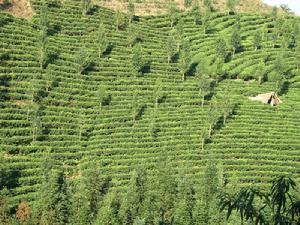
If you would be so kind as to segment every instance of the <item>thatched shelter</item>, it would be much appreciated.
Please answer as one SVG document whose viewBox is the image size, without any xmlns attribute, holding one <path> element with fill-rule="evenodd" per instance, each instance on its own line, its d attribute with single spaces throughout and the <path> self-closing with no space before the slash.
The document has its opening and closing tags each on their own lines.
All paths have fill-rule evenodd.
<svg viewBox="0 0 300 225">
<path fill-rule="evenodd" d="M 259 101 L 265 104 L 269 104 L 273 106 L 279 105 L 279 104 L 283 102 L 279 99 L 278 95 L 274 92 L 269 92 L 271 93 L 260 94 L 254 97 L 250 97 L 248 98 L 252 101 Z"/>
</svg>

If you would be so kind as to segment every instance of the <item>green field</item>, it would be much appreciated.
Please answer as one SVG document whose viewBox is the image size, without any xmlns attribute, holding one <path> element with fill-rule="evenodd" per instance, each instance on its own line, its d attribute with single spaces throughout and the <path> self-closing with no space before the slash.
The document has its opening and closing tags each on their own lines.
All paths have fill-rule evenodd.
<svg viewBox="0 0 300 225">
<path fill-rule="evenodd" d="M 191 67 L 207 63 L 208 73 L 213 84 L 211 95 L 206 97 L 203 108 L 199 91 L 199 79 L 191 69 L 183 82 L 179 59 L 168 64 L 167 57 L 167 40 L 171 29 L 169 15 L 136 17 L 130 26 L 125 25 L 116 31 L 115 12 L 101 7 L 95 7 L 90 15 L 82 15 L 80 1 L 67 1 L 63 4 L 53 0 L 49 1 L 49 33 L 47 49 L 51 59 L 45 68 L 40 68 L 40 39 L 39 21 L 42 1 L 30 0 L 36 14 L 31 20 L 20 19 L 0 12 L 0 92 L 1 96 L 0 119 L 0 146 L 1 160 L 10 170 L 15 171 L 15 185 L 11 186 L 12 206 L 23 198 L 30 202 L 35 200 L 36 192 L 42 181 L 41 163 L 45 156 L 50 156 L 60 162 L 70 180 L 76 179 L 82 166 L 90 160 L 96 161 L 101 169 L 101 177 L 112 177 L 112 186 L 121 191 L 126 190 L 132 172 L 138 165 L 146 168 L 150 174 L 155 173 L 158 164 L 162 158 L 166 158 L 177 175 L 182 171 L 195 180 L 202 175 L 207 161 L 212 158 L 220 164 L 227 178 L 237 177 L 240 187 L 253 184 L 268 187 L 272 179 L 280 174 L 290 176 L 300 182 L 300 75 L 297 69 L 297 58 L 293 44 L 284 48 L 284 41 L 293 39 L 293 28 L 286 25 L 299 23 L 299 17 L 285 16 L 283 24 L 276 40 L 272 39 L 277 28 L 271 15 L 253 14 L 232 14 L 213 12 L 209 20 L 208 31 L 204 33 L 202 23 L 195 25 L 190 11 L 178 13 L 183 26 L 183 39 L 188 42 L 192 60 Z M 229 40 L 237 20 L 240 26 L 241 49 L 224 62 L 221 75 L 216 72 L 215 52 L 216 40 L 221 36 Z M 274 107 L 249 100 L 248 96 L 274 91 L 275 82 L 270 78 L 275 72 L 276 61 L 282 54 L 285 71 L 285 84 L 280 97 L 283 103 Z M 214 124 L 211 138 L 207 138 L 203 150 L 201 133 L 208 120 L 211 102 L 218 102 L 217 107 L 220 112 L 225 94 L 235 106 L 225 125 L 222 124 L 222 118 Z M 143 74 L 136 76 L 132 71 L 132 49 L 127 42 L 133 30 L 138 33 L 143 51 L 143 58 L 150 64 Z M 99 59 L 97 48 L 97 28 L 101 22 L 105 25 L 106 34 L 110 47 Z M 78 73 L 77 69 L 82 49 L 92 57 L 92 66 L 82 73 Z M 260 84 L 254 78 L 258 63 L 265 61 L 264 68 L 266 81 Z M 262 31 L 261 47 L 255 51 L 252 42 L 256 31 Z M 155 92 L 159 80 L 162 88 L 159 104 L 155 105 Z M 105 87 L 105 102 L 100 108 L 99 90 Z"/>
</svg>

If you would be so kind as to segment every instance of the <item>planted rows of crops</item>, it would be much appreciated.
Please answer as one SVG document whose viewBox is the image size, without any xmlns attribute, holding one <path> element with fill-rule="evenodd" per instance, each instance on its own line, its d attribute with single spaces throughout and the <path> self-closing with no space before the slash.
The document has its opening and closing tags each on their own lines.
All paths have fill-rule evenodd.
<svg viewBox="0 0 300 225">
<path fill-rule="evenodd" d="M 86 156 L 97 160 L 102 166 L 102 176 L 111 175 L 115 186 L 125 188 L 130 177 L 129 172 L 138 165 L 142 165 L 154 171 L 156 164 L 162 157 L 169 158 L 176 169 L 188 168 L 188 174 L 196 176 L 200 175 L 208 153 L 221 160 L 225 172 L 229 175 L 236 173 L 244 184 L 260 181 L 264 182 L 277 173 L 295 173 L 299 170 L 297 152 L 300 146 L 298 139 L 299 117 L 297 113 L 297 90 L 289 90 L 283 98 L 284 104 L 278 108 L 272 108 L 256 103 L 251 103 L 240 91 L 250 95 L 270 90 L 271 84 L 258 85 L 232 81 L 223 81 L 215 87 L 215 97 L 222 98 L 223 89 L 228 83 L 232 93 L 232 100 L 238 102 L 238 107 L 226 126 L 216 130 L 204 151 L 201 150 L 201 136 L 200 131 L 206 119 L 209 106 L 208 100 L 202 109 L 197 80 L 193 75 L 182 81 L 177 62 L 167 64 L 166 40 L 171 29 L 169 20 L 166 16 L 142 18 L 131 25 L 137 30 L 142 41 L 143 55 L 150 63 L 149 70 L 136 78 L 131 71 L 132 48 L 128 46 L 129 27 L 116 31 L 114 21 L 114 12 L 98 7 L 92 15 L 82 16 L 79 1 L 69 1 L 64 5 L 50 4 L 49 11 L 51 34 L 49 38 L 48 49 L 53 58 L 46 69 L 40 69 L 39 62 L 38 30 L 39 10 L 42 3 L 38 0 L 31 1 L 38 15 L 30 22 L 1 14 L 0 20 L 7 21 L 0 28 L 1 49 L 7 54 L 0 66 L 1 81 L 6 84 L 1 86 L 2 98 L 6 100 L 1 102 L 0 117 L 1 127 L 0 131 L 1 149 L 11 169 L 18 171 L 18 185 L 12 190 L 17 202 L 20 198 L 34 199 L 35 192 L 40 182 L 40 162 L 44 154 L 51 154 L 62 162 L 70 177 L 77 173 L 77 167 Z M 213 57 L 215 40 L 219 33 L 229 34 L 235 18 L 217 12 L 211 19 L 213 33 L 203 34 L 201 25 L 194 25 L 188 14 L 183 14 L 185 38 L 191 40 L 190 45 L 192 53 L 196 57 Z M 241 14 L 241 25 L 243 29 L 245 51 L 234 56 L 225 66 L 232 77 L 240 74 L 256 63 L 257 56 L 267 52 L 274 58 L 279 49 L 272 49 L 272 44 L 264 41 L 265 48 L 255 51 L 251 49 L 248 39 L 253 29 L 268 25 L 272 21 L 266 16 L 255 17 Z M 77 74 L 76 69 L 76 56 L 83 47 L 93 55 L 97 55 L 95 40 L 95 31 L 101 21 L 105 24 L 108 39 L 112 47 L 110 51 L 99 59 L 95 56 L 93 62 L 93 67 L 84 74 Z M 154 94 L 157 78 L 161 79 L 163 96 L 156 108 Z M 106 88 L 107 103 L 99 108 L 98 89 L 103 86 Z M 35 89 L 41 92 L 37 111 L 30 102 Z M 57 83 L 46 90 L 54 77 Z M 33 138 L 33 131 L 39 132 L 37 138 Z M 37 113 L 38 124 L 32 117 Z M 258 132 L 253 134 L 253 130 L 261 131 L 264 135 Z M 257 118 L 256 124 L 251 120 Z"/>
</svg>

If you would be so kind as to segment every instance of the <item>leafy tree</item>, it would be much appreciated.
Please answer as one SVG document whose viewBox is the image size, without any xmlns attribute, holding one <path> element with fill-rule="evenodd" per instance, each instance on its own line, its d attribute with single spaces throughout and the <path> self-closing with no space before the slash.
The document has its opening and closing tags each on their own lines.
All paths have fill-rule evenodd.
<svg viewBox="0 0 300 225">
<path fill-rule="evenodd" d="M 225 61 L 227 54 L 227 45 L 225 39 L 221 37 L 219 37 L 216 42 L 216 52 L 218 57 L 222 60 L 223 60 L 223 62 Z"/>
<path fill-rule="evenodd" d="M 261 47 L 262 41 L 262 32 L 261 30 L 257 30 L 254 34 L 252 41 L 255 51 Z"/>
<path fill-rule="evenodd" d="M 97 47 L 98 51 L 98 58 L 100 59 L 103 53 L 107 50 L 108 46 L 108 43 L 106 33 L 105 25 L 102 23 L 100 23 L 99 27 L 96 33 L 95 43 Z"/>
<path fill-rule="evenodd" d="M 128 6 L 127 8 L 129 20 L 129 24 L 131 23 L 134 17 L 135 11 L 135 5 L 133 0 L 129 0 Z"/>
<path fill-rule="evenodd" d="M 174 217 L 174 225 L 192 225 L 192 211 L 194 203 L 194 191 L 193 186 L 186 177 L 181 177 L 181 178 L 178 184 L 178 195 L 177 199 L 178 199 L 175 204 Z"/>
<path fill-rule="evenodd" d="M 191 13 L 194 21 L 194 25 L 200 24 L 199 23 L 201 20 L 201 12 L 199 2 L 198 0 L 195 0 L 193 5 Z"/>
<path fill-rule="evenodd" d="M 258 188 L 253 187 L 247 188 L 243 188 L 237 193 L 233 195 L 226 193 L 220 195 L 220 207 L 221 211 L 227 211 L 227 218 L 231 217 L 232 213 L 235 211 L 239 213 L 242 225 L 244 221 L 249 221 L 256 224 L 272 224 L 277 225 L 296 224 L 299 222 L 300 216 L 299 212 L 300 206 L 300 201 L 296 197 L 292 195 L 292 191 L 296 189 L 296 185 L 295 181 L 289 178 L 281 176 L 274 179 L 270 191 L 266 193 L 262 191 Z M 298 210 L 298 214 L 293 214 L 293 210 L 290 209 Z M 270 211 L 272 216 L 269 217 Z"/>
<path fill-rule="evenodd" d="M 224 92 L 221 104 L 221 109 L 223 116 L 223 125 L 227 124 L 226 123 L 227 117 L 232 113 L 233 109 L 233 103 L 231 101 L 230 97 L 230 93 L 227 87 L 225 91 L 226 92 Z"/>
<path fill-rule="evenodd" d="M 132 224 L 134 223 L 136 219 L 138 219 L 142 212 L 145 198 L 147 177 L 145 169 L 139 168 L 138 169 L 133 171 L 129 185 L 125 197 L 121 206 L 120 212 L 120 216 L 123 220 L 123 224 Z"/>
<path fill-rule="evenodd" d="M 201 133 L 200 132 L 201 144 L 201 149 L 204 153 L 204 147 L 206 142 L 209 137 L 209 133 L 208 126 L 205 124 L 204 123 L 200 131 Z"/>
<path fill-rule="evenodd" d="M 193 0 L 184 0 L 184 7 L 187 8 L 191 7 L 193 2 Z"/>
<path fill-rule="evenodd" d="M 271 14 L 271 16 L 274 22 L 275 20 L 276 22 L 278 14 L 278 10 L 277 6 L 273 6 Z"/>
<path fill-rule="evenodd" d="M 130 24 L 128 28 L 128 43 L 129 47 L 133 47 L 139 40 L 140 38 L 138 33 L 136 29 L 133 25 L 134 24 Z"/>
<path fill-rule="evenodd" d="M 142 74 L 146 63 L 144 58 L 143 55 L 143 49 L 141 44 L 139 43 L 135 45 L 132 50 L 133 54 L 132 57 L 132 65 L 133 71 L 137 74 Z"/>
<path fill-rule="evenodd" d="M 173 176 L 172 171 L 170 167 L 170 163 L 165 160 L 163 160 L 159 163 L 158 168 L 159 171 L 158 176 L 158 182 L 159 186 L 157 188 L 158 194 L 159 216 L 159 220 L 157 224 L 171 224 L 171 223 L 173 219 L 173 212 L 177 189 L 177 183 L 175 179 L 173 179 Z"/>
<path fill-rule="evenodd" d="M 295 52 L 296 59 L 296 64 L 297 70 L 299 70 L 300 64 L 300 37 L 298 41 L 297 40 L 296 53 Z"/>
<path fill-rule="evenodd" d="M 39 36 L 39 44 L 40 60 L 39 58 L 40 64 L 40 68 L 43 69 L 47 66 L 46 65 L 48 58 L 47 47 L 48 41 L 48 37 L 46 32 L 44 31 L 40 31 Z"/>
<path fill-rule="evenodd" d="M 39 23 L 40 27 L 39 40 L 40 58 L 40 67 L 41 69 L 45 68 L 48 58 L 47 48 L 48 38 L 49 21 L 48 18 L 48 7 L 45 1 L 43 1 L 40 13 L 40 18 Z"/>
<path fill-rule="evenodd" d="M 185 42 L 181 45 L 180 54 L 179 65 L 181 73 L 182 73 L 182 81 L 184 81 L 187 73 L 190 67 L 191 57 L 189 47 L 187 42 Z"/>
<path fill-rule="evenodd" d="M 82 165 L 81 172 L 82 176 L 76 185 L 72 194 L 72 208 L 71 223 L 75 225 L 83 225 L 92 223 L 97 217 L 97 215 L 103 202 L 103 200 L 109 189 L 111 178 L 109 177 L 101 178 L 100 170 L 95 161 L 89 159 L 85 159 L 90 161 Z"/>
<path fill-rule="evenodd" d="M 195 208 L 193 212 L 194 225 L 203 225 L 210 224 L 208 225 L 222 224 L 226 224 L 222 220 L 222 214 L 219 213 L 217 209 L 218 205 L 217 198 L 220 193 L 223 183 L 222 177 L 219 176 L 220 170 L 215 161 L 211 159 L 209 159 L 204 168 L 203 175 L 200 181 L 198 193 L 196 197 L 196 201 Z"/>
<path fill-rule="evenodd" d="M 119 217 L 119 213 L 121 205 L 119 193 L 115 191 L 110 191 L 106 196 L 103 204 L 99 211 L 96 221 L 92 224 L 95 225 L 120 225 L 121 223 L 121 221 Z"/>
<path fill-rule="evenodd" d="M 40 115 L 41 111 L 40 110 L 40 106 L 36 104 L 32 104 L 31 106 L 32 108 L 32 115 L 31 119 L 32 129 L 32 144 L 34 144 L 41 134 L 42 127 L 40 119 Z"/>
<path fill-rule="evenodd" d="M 258 81 L 259 84 L 263 84 L 262 83 L 265 79 L 266 72 L 265 68 L 265 64 L 263 60 L 261 60 L 257 66 L 255 68 L 254 76 Z"/>
<path fill-rule="evenodd" d="M 91 54 L 88 52 L 86 48 L 83 47 L 79 49 L 75 56 L 76 69 L 78 74 L 82 74 L 91 66 L 93 61 L 92 58 Z"/>
<path fill-rule="evenodd" d="M 116 13 L 115 11 L 114 20 L 116 28 L 116 31 L 118 31 L 121 27 L 125 25 L 125 18 L 123 14 L 118 10 Z"/>
<path fill-rule="evenodd" d="M 209 125 L 208 137 L 210 138 L 211 137 L 214 126 L 215 126 L 219 119 L 219 109 L 217 108 L 217 104 L 216 102 L 212 102 L 209 107 L 209 109 L 207 117 L 207 121 Z"/>
<path fill-rule="evenodd" d="M 241 46 L 241 37 L 240 32 L 241 32 L 238 26 L 234 26 L 233 30 L 232 31 L 230 39 L 230 43 L 232 50 L 233 56 L 236 52 L 238 48 L 239 49 Z"/>
<path fill-rule="evenodd" d="M 45 0 L 42 1 L 42 6 L 40 11 L 39 24 L 39 28 L 40 30 L 46 32 L 47 34 L 49 27 L 49 21 L 48 14 L 49 10 L 48 9 L 48 5 Z"/>
<path fill-rule="evenodd" d="M 212 0 L 203 0 L 204 5 L 206 9 L 206 11 L 212 11 L 213 7 L 212 6 L 212 2 L 213 4 Z"/>
<path fill-rule="evenodd" d="M 9 209 L 8 202 L 9 204 L 8 191 L 7 189 L 1 190 L 0 188 L 0 224 L 6 225 L 10 225 L 10 220 Z M 0 168 L 1 170 L 1 166 Z M 1 182 L 0 184 L 1 186 Z"/>
<path fill-rule="evenodd" d="M 97 92 L 97 97 L 99 102 L 99 106 L 100 110 L 101 110 L 107 95 L 107 91 L 105 86 L 101 85 L 100 86 Z"/>
<path fill-rule="evenodd" d="M 92 1 L 90 0 L 81 0 L 82 14 L 83 15 L 87 15 L 90 11 L 92 7 Z"/>
<path fill-rule="evenodd" d="M 210 94 L 211 88 L 211 81 L 210 81 L 208 76 L 204 74 L 201 74 L 200 68 L 201 67 L 197 66 L 196 75 L 198 79 L 198 82 L 199 94 L 201 97 L 201 104 L 202 108 L 204 106 L 205 98 L 206 96 Z"/>
<path fill-rule="evenodd" d="M 132 97 L 131 106 L 131 114 L 133 122 L 134 124 L 136 121 L 138 106 L 138 94 L 136 90 L 135 89 Z"/>
<path fill-rule="evenodd" d="M 172 60 L 172 57 L 176 54 L 177 50 L 176 47 L 177 49 L 176 41 L 173 35 L 171 34 L 169 34 L 167 41 L 167 45 L 166 45 L 168 57 L 168 62 L 169 64 Z"/>
<path fill-rule="evenodd" d="M 163 87 L 162 80 L 158 78 L 155 83 L 154 92 L 155 104 L 155 108 L 158 108 L 159 100 L 162 98 L 163 94 Z"/>
<path fill-rule="evenodd" d="M 170 22 L 171 27 L 173 27 L 176 23 L 177 22 L 179 17 L 178 12 L 178 8 L 176 3 L 172 1 L 168 3 L 168 11 Z"/>
<path fill-rule="evenodd" d="M 229 16 L 230 12 L 235 12 L 235 8 L 239 1 L 240 0 L 227 0 L 226 3 L 226 5 L 228 10 L 228 14 Z"/>
<path fill-rule="evenodd" d="M 210 25 L 211 13 L 209 10 L 206 10 L 202 18 L 202 22 L 203 30 L 204 34 L 206 34 L 208 30 Z"/>
<path fill-rule="evenodd" d="M 55 224 L 60 225 L 66 224 L 68 220 L 69 210 L 69 203 L 68 199 L 66 179 L 64 173 L 62 169 L 55 169 L 53 164 L 50 164 L 50 161 L 44 161 L 43 163 L 42 170 L 44 174 L 42 182 L 37 194 L 37 201 L 34 208 L 34 217 L 37 223 L 41 225 L 51 225 Z"/>
</svg>

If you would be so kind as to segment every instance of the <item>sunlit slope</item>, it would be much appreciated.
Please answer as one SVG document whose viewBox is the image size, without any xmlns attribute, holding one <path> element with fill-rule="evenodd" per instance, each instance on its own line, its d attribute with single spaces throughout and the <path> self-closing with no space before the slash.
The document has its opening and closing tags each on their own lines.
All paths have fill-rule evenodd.
<svg viewBox="0 0 300 225">
<path fill-rule="evenodd" d="M 229 175 L 236 174 L 244 185 L 254 182 L 268 182 L 271 177 L 277 174 L 296 174 L 299 170 L 299 117 L 297 113 L 300 104 L 297 100 L 300 94 L 297 88 L 292 86 L 282 98 L 284 104 L 275 108 L 247 101 L 246 95 L 271 91 L 272 87 L 271 83 L 261 85 L 230 80 L 221 81 L 214 89 L 214 96 L 221 98 L 225 85 L 233 88 L 232 98 L 238 105 L 235 113 L 224 127 L 214 131 L 212 139 L 207 144 L 204 153 L 201 149 L 201 128 L 206 122 L 209 99 L 202 108 L 198 88 L 198 80 L 192 75 L 182 82 L 177 62 L 167 64 L 166 40 L 171 27 L 167 16 L 140 18 L 133 25 L 141 34 L 144 57 L 150 61 L 150 70 L 135 79 L 131 71 L 131 60 L 132 50 L 127 41 L 129 32 L 127 28 L 116 31 L 114 23 L 114 12 L 103 8 L 98 8 L 92 15 L 82 16 L 79 1 L 69 1 L 64 6 L 52 5 L 50 9 L 50 25 L 55 28 L 49 38 L 49 51 L 54 57 L 45 70 L 39 68 L 39 32 L 37 28 L 38 15 L 30 22 L 0 14 L 0 47 L 6 55 L 0 64 L 1 86 L 0 133 L 1 147 L 5 160 L 11 169 L 18 171 L 16 178 L 17 184 L 13 189 L 16 200 L 21 198 L 32 199 L 40 181 L 41 174 L 40 165 L 44 155 L 49 154 L 61 162 L 70 178 L 78 175 L 79 165 L 87 157 L 97 160 L 102 167 L 103 176 L 110 175 L 116 187 L 125 188 L 129 177 L 129 172 L 139 164 L 154 171 L 161 157 L 169 158 L 175 168 L 179 171 L 185 168 L 188 174 L 195 177 L 201 173 L 203 165 L 208 157 L 215 156 L 223 165 L 225 173 Z M 269 40 L 264 41 L 264 49 L 255 51 L 250 47 L 251 31 L 267 25 L 272 21 L 266 16 L 252 15 L 240 15 L 245 51 L 235 55 L 225 66 L 230 77 L 234 78 L 243 74 L 266 52 L 270 53 L 269 70 L 273 71 L 272 62 L 280 48 L 273 49 Z M 195 62 L 204 57 L 211 57 L 214 53 L 215 40 L 220 34 L 229 35 L 236 17 L 216 13 L 211 21 L 211 33 L 203 34 L 202 25 L 193 25 L 192 18 L 183 13 L 185 38 L 191 40 L 191 48 Z M 99 59 L 95 56 L 93 67 L 85 74 L 77 74 L 76 69 L 76 54 L 83 48 L 96 55 L 95 31 L 101 20 L 106 26 L 108 39 L 112 46 L 111 51 Z M 33 129 L 36 125 L 32 119 L 32 109 L 30 102 L 33 85 L 43 92 L 39 100 L 40 107 L 38 117 L 40 137 L 33 142 Z M 105 86 L 110 97 L 109 103 L 100 109 L 97 92 L 101 86 Z M 163 97 L 156 110 L 154 94 L 156 79 L 162 79 Z M 291 70 L 295 70 L 293 50 L 289 50 L 289 63 Z M 55 77 L 58 83 L 46 91 L 46 87 L 51 77 Z M 139 113 L 134 123 L 132 117 L 133 101 Z M 40 1 L 33 0 L 35 11 L 39 11 Z M 151 134 L 154 127 L 157 135 Z M 251 64 L 249 58 L 254 58 Z"/>
</svg>

